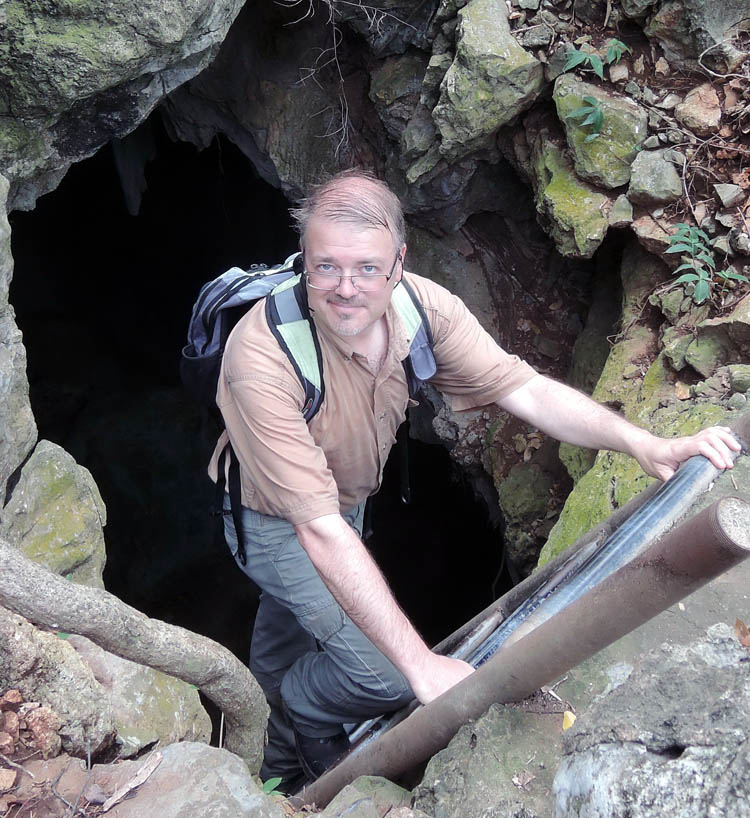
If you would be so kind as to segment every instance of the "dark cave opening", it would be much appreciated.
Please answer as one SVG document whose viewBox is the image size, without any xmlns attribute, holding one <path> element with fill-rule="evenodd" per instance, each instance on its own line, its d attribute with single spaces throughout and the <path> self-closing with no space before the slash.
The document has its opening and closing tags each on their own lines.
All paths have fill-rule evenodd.
<svg viewBox="0 0 750 818">
<path fill-rule="evenodd" d="M 10 295 L 26 345 L 32 405 L 41 437 L 60 444 L 92 472 L 108 509 L 106 588 L 146 613 L 209 635 L 246 659 L 256 593 L 227 555 L 217 520 L 209 515 L 214 492 L 204 470 L 216 436 L 216 425 L 182 392 L 177 366 L 192 304 L 202 283 L 231 266 L 279 262 L 297 247 L 283 194 L 258 178 L 249 162 L 232 143 L 220 136 L 204 151 L 169 139 L 156 113 L 146 124 L 157 156 L 145 166 L 146 187 L 138 216 L 128 215 L 111 145 L 72 168 L 57 190 L 41 198 L 33 212 L 10 214 L 15 271 Z M 384 486 L 373 502 L 373 536 L 369 543 L 400 600 L 428 641 L 437 641 L 492 601 L 493 580 L 501 570 L 502 538 L 442 447 L 409 441 L 414 502 L 404 508 L 398 498 L 399 469 L 389 462 Z"/>
</svg>

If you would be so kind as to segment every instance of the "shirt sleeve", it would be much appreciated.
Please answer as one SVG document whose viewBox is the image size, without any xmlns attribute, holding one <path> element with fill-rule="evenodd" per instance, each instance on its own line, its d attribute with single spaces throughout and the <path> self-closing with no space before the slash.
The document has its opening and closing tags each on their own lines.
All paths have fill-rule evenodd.
<svg viewBox="0 0 750 818">
<path fill-rule="evenodd" d="M 435 387 L 448 396 L 453 410 L 458 411 L 476 408 L 494 403 L 526 383 L 537 374 L 534 368 L 516 356 L 503 350 L 459 298 L 433 282 L 429 282 L 425 290 L 423 302 L 433 333 L 437 373 L 431 382 Z"/>
<path fill-rule="evenodd" d="M 265 346 L 257 343 L 257 335 L 250 343 L 251 332 L 232 335 L 225 352 L 217 399 L 225 421 L 228 435 L 243 471 L 243 502 L 263 513 L 287 519 L 291 524 L 298 524 L 326 514 L 339 512 L 338 490 L 322 449 L 315 442 L 302 413 L 303 389 L 275 340 Z"/>
</svg>

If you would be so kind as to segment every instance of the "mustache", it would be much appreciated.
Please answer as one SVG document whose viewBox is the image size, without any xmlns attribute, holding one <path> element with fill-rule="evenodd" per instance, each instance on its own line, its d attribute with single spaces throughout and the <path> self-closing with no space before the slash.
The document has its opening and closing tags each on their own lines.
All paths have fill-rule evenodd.
<svg viewBox="0 0 750 818">
<path fill-rule="evenodd" d="M 327 297 L 326 301 L 329 303 L 351 306 L 362 306 L 361 295 L 358 293 L 349 298 L 345 298 L 334 292 Z"/>
</svg>

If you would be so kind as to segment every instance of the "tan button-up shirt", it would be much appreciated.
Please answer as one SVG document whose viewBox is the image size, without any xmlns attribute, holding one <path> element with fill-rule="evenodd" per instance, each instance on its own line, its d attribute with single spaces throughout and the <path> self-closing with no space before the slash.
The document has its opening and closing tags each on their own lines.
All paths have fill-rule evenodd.
<svg viewBox="0 0 750 818">
<path fill-rule="evenodd" d="M 409 397 L 402 361 L 408 356 L 410 341 L 392 304 L 386 312 L 389 341 L 387 356 L 377 377 L 369 370 L 365 359 L 353 351 L 345 338 L 338 337 L 324 326 L 316 325 L 322 354 L 325 398 L 309 425 L 303 418 L 304 391 L 290 362 L 269 329 L 262 303 L 250 310 L 235 327 L 227 343 L 216 398 L 226 424 L 211 461 L 208 473 L 216 479 L 218 456 L 229 439 L 240 462 L 243 505 L 297 524 L 354 507 L 378 489 L 397 428 L 404 420 Z M 480 407 L 500 399 L 528 381 L 536 372 L 520 359 L 503 351 L 457 297 L 429 279 L 404 273 L 421 302 L 433 332 L 437 374 L 430 382 L 447 396 L 454 411 Z"/>
</svg>

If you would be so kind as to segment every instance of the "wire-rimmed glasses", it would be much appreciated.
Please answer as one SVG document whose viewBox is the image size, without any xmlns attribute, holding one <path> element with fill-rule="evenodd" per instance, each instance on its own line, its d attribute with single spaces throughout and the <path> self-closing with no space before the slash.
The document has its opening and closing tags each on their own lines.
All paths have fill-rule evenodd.
<svg viewBox="0 0 750 818">
<path fill-rule="evenodd" d="M 390 271 L 387 275 L 380 273 L 360 273 L 350 276 L 317 272 L 311 272 L 305 271 L 305 277 L 308 285 L 313 289 L 330 291 L 337 290 L 343 278 L 349 278 L 355 289 L 362 292 L 377 291 L 384 289 L 394 273 L 396 265 L 401 257 L 400 252 L 396 256 Z"/>
</svg>

